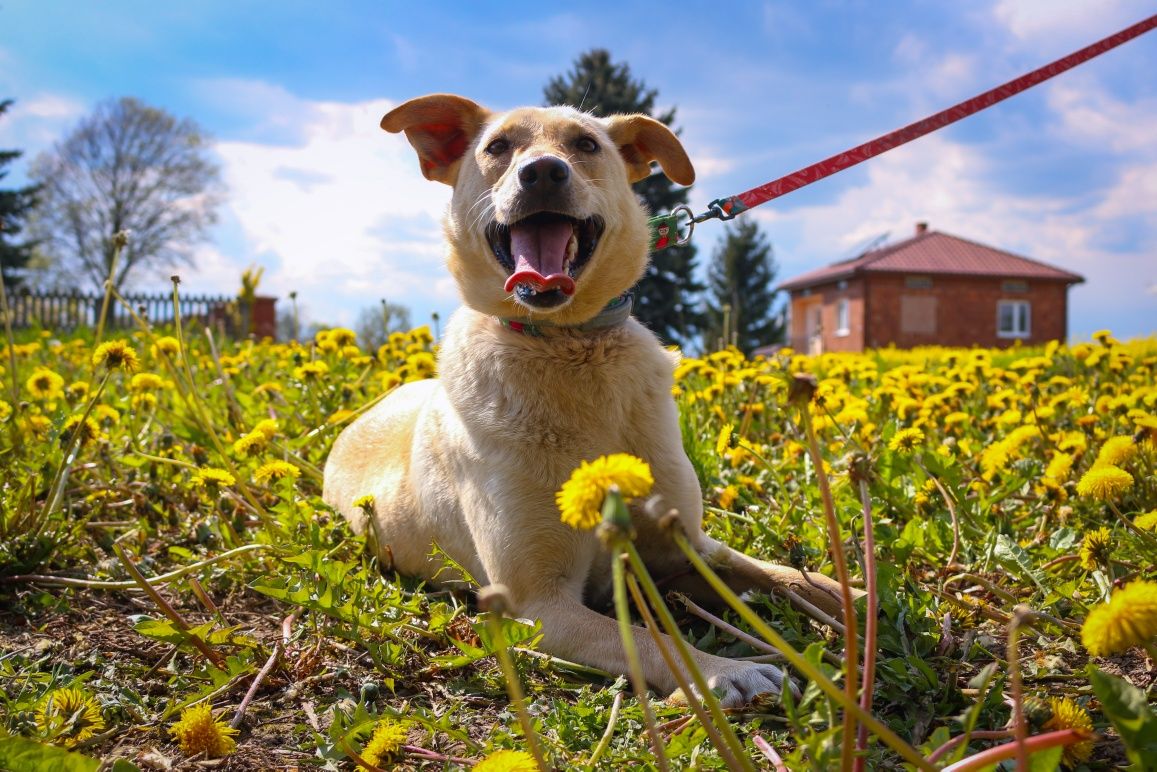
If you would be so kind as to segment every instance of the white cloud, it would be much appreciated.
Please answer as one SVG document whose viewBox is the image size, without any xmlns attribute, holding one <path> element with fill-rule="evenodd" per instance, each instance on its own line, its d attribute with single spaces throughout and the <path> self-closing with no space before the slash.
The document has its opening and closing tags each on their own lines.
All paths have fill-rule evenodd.
<svg viewBox="0 0 1157 772">
<path fill-rule="evenodd" d="M 409 305 L 452 305 L 454 293 L 443 266 L 443 251 L 439 217 L 449 198 L 449 188 L 423 179 L 412 150 L 403 137 L 386 135 L 377 124 L 392 104 L 381 99 L 350 104 L 287 99 L 275 90 L 253 90 L 279 103 L 279 122 L 292 122 L 300 138 L 289 145 L 228 141 L 215 144 L 228 190 L 227 213 L 244 235 L 246 254 L 267 267 L 263 291 L 284 296 L 294 289 L 322 319 L 335 322 L 351 323 L 358 309 L 385 297 Z M 241 268 L 233 268 L 233 285 Z"/>
<path fill-rule="evenodd" d="M 1063 81 L 1055 83 L 1048 91 L 1049 108 L 1059 117 L 1059 125 L 1055 132 L 1060 139 L 1097 150 L 1108 149 L 1116 153 L 1139 153 L 1157 159 L 1157 146 L 1154 142 L 1154 130 L 1157 125 L 1157 97 L 1140 97 L 1128 102 L 1115 98 L 1112 93 L 1094 78 L 1085 74 L 1073 74 Z"/>
<path fill-rule="evenodd" d="M 0 147 L 20 149 L 26 153 L 25 160 L 30 160 L 38 153 L 47 149 L 64 135 L 87 112 L 87 106 L 78 100 L 56 94 L 39 93 L 31 96 L 16 99 L 0 121 Z"/>
<path fill-rule="evenodd" d="M 1152 4 L 1147 0 L 1065 0 L 1061 3 L 1054 0 L 998 0 L 993 7 L 993 18 L 1015 38 L 1039 50 L 1056 51 L 1058 46 L 1088 45 L 1096 39 L 1113 33 L 1152 14 Z"/>
</svg>

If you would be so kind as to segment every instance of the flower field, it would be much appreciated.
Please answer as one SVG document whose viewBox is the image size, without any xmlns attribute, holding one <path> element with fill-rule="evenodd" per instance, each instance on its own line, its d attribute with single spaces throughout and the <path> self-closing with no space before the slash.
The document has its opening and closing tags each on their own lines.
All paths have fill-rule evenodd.
<svg viewBox="0 0 1157 772">
<path fill-rule="evenodd" d="M 1034 768 L 1157 768 L 1157 385 L 1157 341 L 1118 342 L 1106 331 L 1092 343 L 999 351 L 933 349 L 749 360 L 733 350 L 682 361 L 675 375 L 686 449 L 703 483 L 708 530 L 751 555 L 833 575 L 832 525 L 853 585 L 869 588 L 877 608 L 857 603 L 858 637 L 846 638 L 844 620 L 811 618 L 777 596 L 746 599 L 758 622 L 731 610 L 718 619 L 673 597 L 666 600 L 691 644 L 731 657 L 768 656 L 766 626 L 810 668 L 787 667 L 799 688 L 726 716 L 742 750 L 736 754 L 698 714 L 653 694 L 654 739 L 627 681 L 534 652 L 535 626 L 478 609 L 473 594 L 432 593 L 365 556 L 362 542 L 320 502 L 321 470 L 332 439 L 360 408 L 399 384 L 436 375 L 436 347 L 427 329 L 395 334 L 377 351 L 363 349 L 350 330 L 327 330 L 304 343 L 230 341 L 192 330 L 148 330 L 102 336 L 23 335 L 0 348 L 0 769 L 193 769 L 192 759 L 218 758 L 222 769 L 330 768 L 535 769 L 510 686 L 521 687 L 537 751 L 555 768 L 724 768 L 839 769 L 857 751 L 859 769 L 972 769 L 1034 751 Z M 839 691 L 858 682 L 869 715 L 893 732 L 905 750 L 871 730 L 861 740 Z M 589 485 L 559 503 L 589 500 Z"/>
</svg>

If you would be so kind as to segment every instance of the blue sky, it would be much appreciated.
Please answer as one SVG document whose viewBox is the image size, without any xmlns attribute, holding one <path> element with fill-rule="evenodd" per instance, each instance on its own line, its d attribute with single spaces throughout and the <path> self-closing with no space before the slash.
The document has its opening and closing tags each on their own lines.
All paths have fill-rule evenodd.
<svg viewBox="0 0 1157 772">
<path fill-rule="evenodd" d="M 352 326 L 359 311 L 383 298 L 409 306 L 417 323 L 459 304 L 442 260 L 439 220 L 449 189 L 423 180 L 407 143 L 377 128 L 382 113 L 407 98 L 434 91 L 458 92 L 497 110 L 541 102 L 543 85 L 591 47 L 605 47 L 659 94 L 660 105 L 678 107 L 676 123 L 699 175 L 690 197 L 696 210 L 981 92 L 1157 12 L 1155 3 L 1138 0 L 1026 0 L 765 3 L 596 2 L 587 4 L 334 2 L 199 0 L 192 2 L 9 0 L 0 5 L 0 97 L 17 101 L 0 123 L 0 147 L 27 151 L 5 183 L 19 182 L 33 155 L 51 146 L 100 100 L 131 95 L 197 122 L 211 135 L 229 192 L 211 241 L 197 250 L 197 268 L 181 270 L 187 291 L 235 292 L 242 269 L 253 262 L 266 267 L 261 291 L 283 297 L 295 289 L 309 319 Z M 1153 32 L 1037 88 L 945 130 L 743 215 L 759 219 L 775 248 L 781 279 L 841 259 L 876 237 L 907 238 L 916 222 L 1059 265 L 1087 277 L 1070 292 L 1070 337 L 1081 340 L 1105 326 L 1124 338 L 1157 333 L 1157 78 L 1157 32 Z M 710 222 L 695 234 L 704 266 L 723 228 Z M 142 288 L 163 288 L 160 278 L 142 277 Z"/>
</svg>

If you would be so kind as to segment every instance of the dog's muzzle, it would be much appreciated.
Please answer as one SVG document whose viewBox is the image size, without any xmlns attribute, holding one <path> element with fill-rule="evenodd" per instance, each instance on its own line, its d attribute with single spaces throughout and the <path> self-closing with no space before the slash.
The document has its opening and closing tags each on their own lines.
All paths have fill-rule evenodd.
<svg viewBox="0 0 1157 772">
<path fill-rule="evenodd" d="M 504 286 L 505 292 L 513 292 L 520 302 L 528 306 L 544 309 L 562 305 L 575 291 L 575 280 L 596 249 L 604 228 L 604 222 L 596 216 L 582 220 L 551 212 L 539 212 L 508 226 L 493 222 L 487 229 L 488 240 L 495 256 L 509 274 Z"/>
</svg>

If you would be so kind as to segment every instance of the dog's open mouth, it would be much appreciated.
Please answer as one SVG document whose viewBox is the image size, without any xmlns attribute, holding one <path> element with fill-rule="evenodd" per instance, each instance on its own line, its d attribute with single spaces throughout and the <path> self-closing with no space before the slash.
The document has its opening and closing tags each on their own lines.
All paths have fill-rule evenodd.
<svg viewBox="0 0 1157 772">
<path fill-rule="evenodd" d="M 520 302 L 538 308 L 551 308 L 562 304 L 575 292 L 575 279 L 594 253 L 604 228 L 604 222 L 596 217 L 580 220 L 556 213 L 542 212 L 527 217 L 509 226 L 493 223 L 487 228 L 487 235 L 492 249 L 499 262 L 509 273 L 504 289 L 515 294 Z"/>
</svg>

